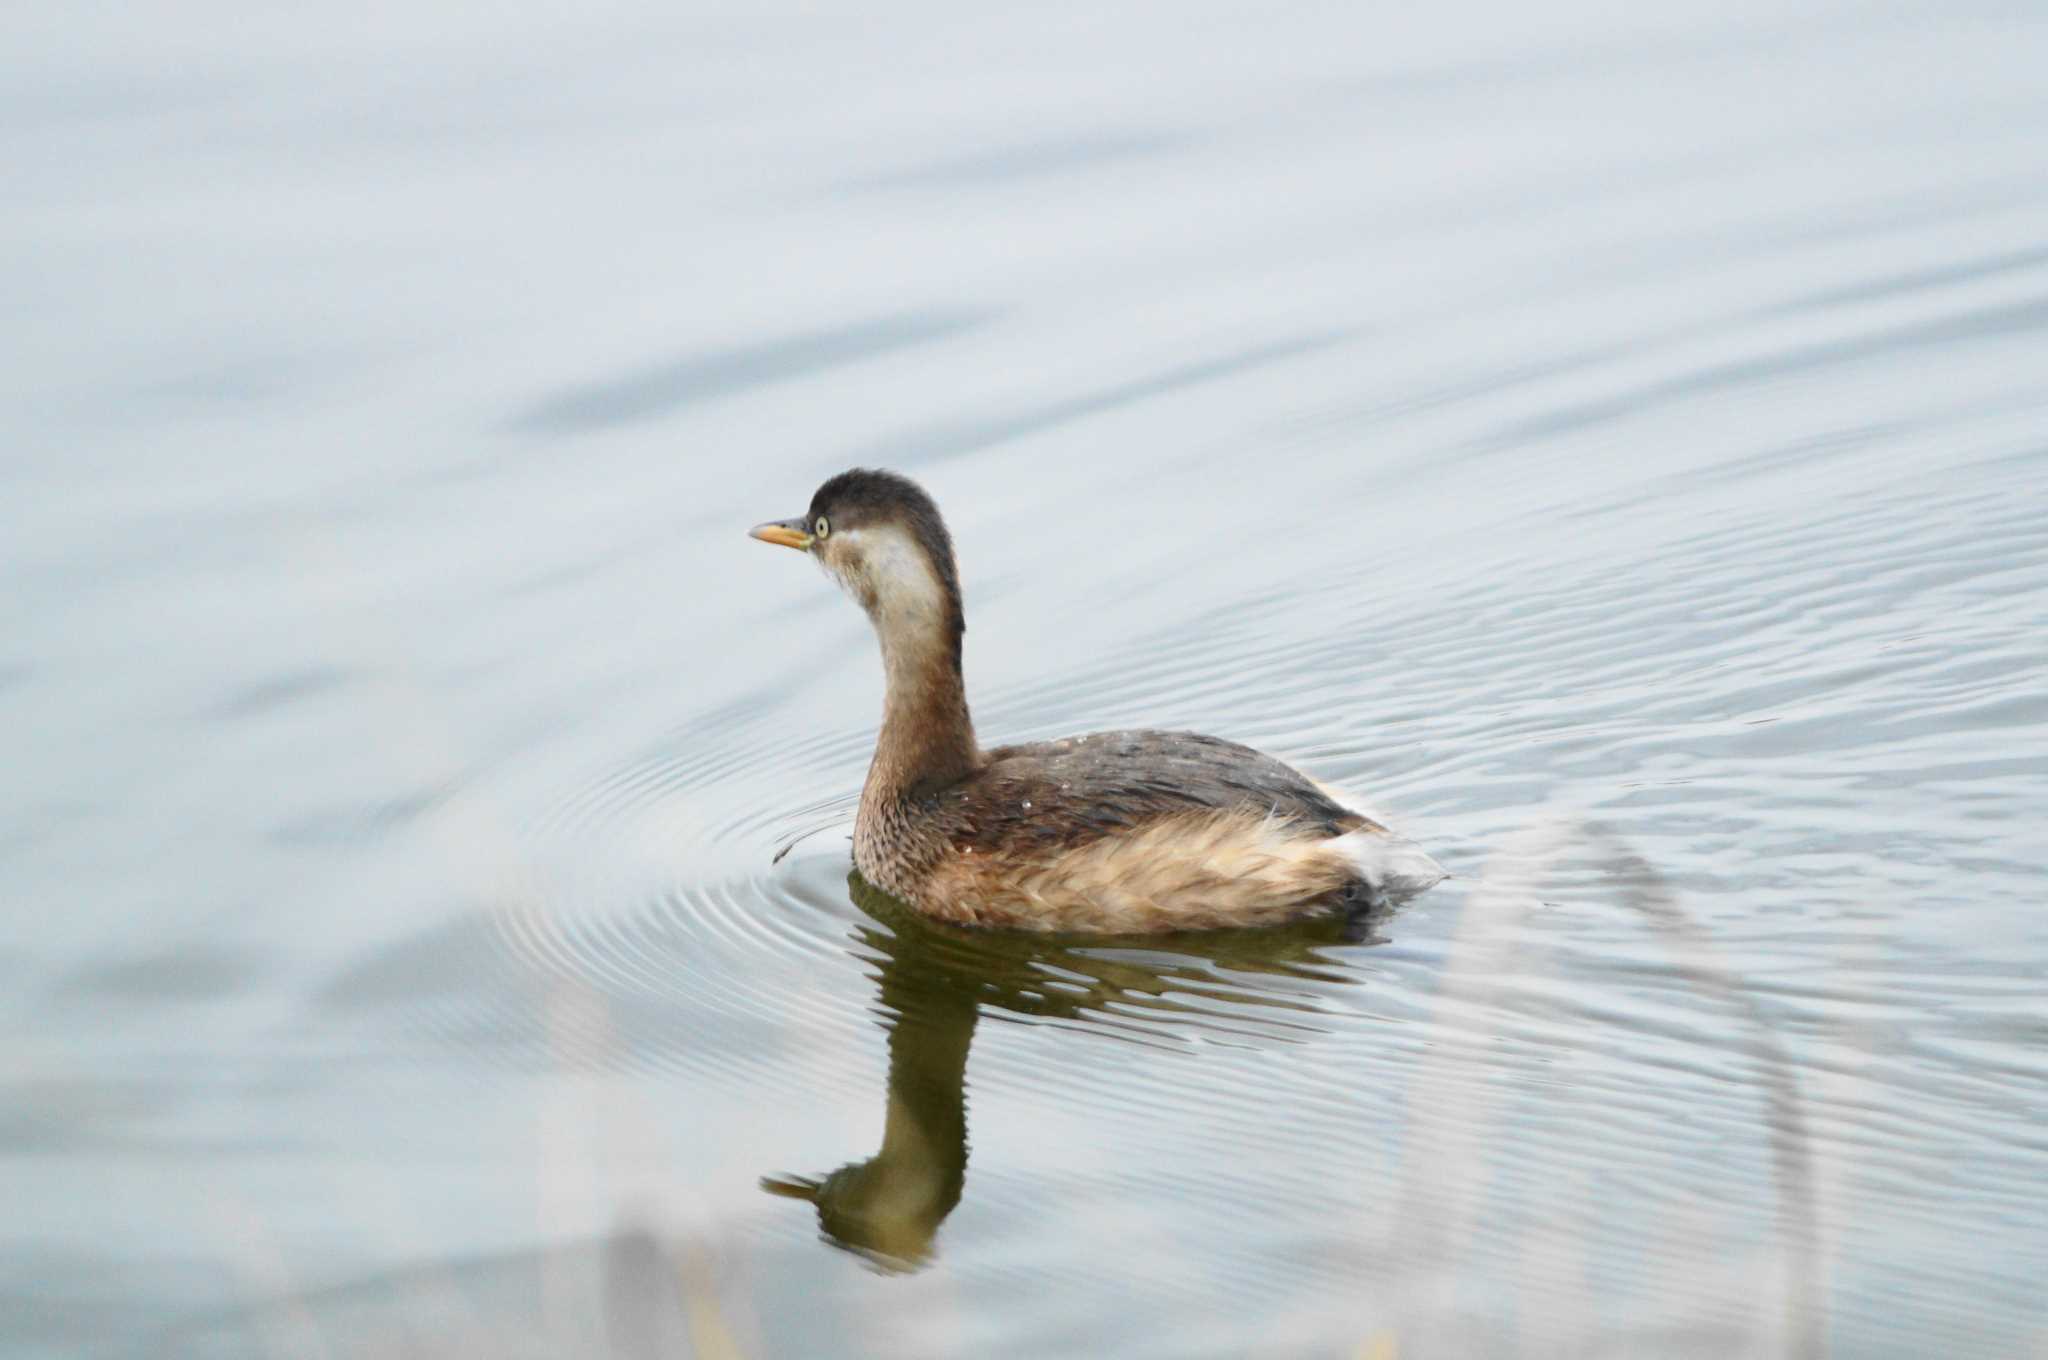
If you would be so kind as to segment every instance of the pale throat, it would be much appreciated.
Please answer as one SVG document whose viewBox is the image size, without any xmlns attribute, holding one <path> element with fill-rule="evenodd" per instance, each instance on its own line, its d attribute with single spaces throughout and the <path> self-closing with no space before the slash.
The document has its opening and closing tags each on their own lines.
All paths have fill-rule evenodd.
<svg viewBox="0 0 2048 1360">
<path fill-rule="evenodd" d="M 864 579 L 843 583 L 867 611 L 881 647 L 886 683 L 884 716 L 872 776 L 904 786 L 959 778 L 974 767 L 978 753 L 955 650 L 952 602 L 922 549 L 901 531 L 891 528 L 860 531 Z"/>
</svg>

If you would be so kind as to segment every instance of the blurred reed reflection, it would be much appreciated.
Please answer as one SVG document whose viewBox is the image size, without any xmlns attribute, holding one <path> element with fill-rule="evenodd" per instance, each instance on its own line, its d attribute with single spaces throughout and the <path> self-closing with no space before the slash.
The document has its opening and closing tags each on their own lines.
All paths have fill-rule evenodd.
<svg viewBox="0 0 2048 1360">
<path fill-rule="evenodd" d="M 966 1067 L 975 1028 L 984 1007 L 1031 1019 L 1079 1023 L 1105 1035 L 1141 1042 L 1167 1041 L 1192 1029 L 1223 1036 L 1289 1039 L 1320 1032 L 1315 1001 L 1286 982 L 1353 983 L 1357 975 L 1325 951 L 1336 945 L 1380 942 L 1379 918 L 1305 921 L 1290 927 L 1138 937 L 1060 937 L 966 930 L 930 921 L 854 873 L 847 878 L 852 902 L 872 921 L 857 928 L 855 949 L 875 964 L 879 1014 L 888 1036 L 889 1064 L 882 1145 L 873 1157 L 848 1163 L 823 1176 L 765 1176 L 763 1190 L 814 1204 L 824 1238 L 887 1271 L 916 1270 L 932 1258 L 936 1233 L 963 1196 L 968 1158 Z"/>
</svg>

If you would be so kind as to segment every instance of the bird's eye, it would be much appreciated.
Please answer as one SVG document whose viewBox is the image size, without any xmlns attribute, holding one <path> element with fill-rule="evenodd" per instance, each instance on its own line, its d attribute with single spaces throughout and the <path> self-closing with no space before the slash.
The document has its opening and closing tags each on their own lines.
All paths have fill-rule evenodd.
<svg viewBox="0 0 2048 1360">
<path fill-rule="evenodd" d="M 830 524 L 827 517 L 821 515 L 816 519 L 814 527 L 815 536 L 822 539 L 828 536 L 830 531 Z"/>
</svg>

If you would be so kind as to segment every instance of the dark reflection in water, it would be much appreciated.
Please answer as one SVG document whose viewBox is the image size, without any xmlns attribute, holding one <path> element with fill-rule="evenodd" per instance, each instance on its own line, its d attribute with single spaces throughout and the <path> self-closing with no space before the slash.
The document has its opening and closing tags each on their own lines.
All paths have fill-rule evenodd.
<svg viewBox="0 0 2048 1360">
<path fill-rule="evenodd" d="M 1297 997 L 1258 987 L 1261 974 L 1344 984 L 1355 978 L 1324 951 L 1335 944 L 1376 942 L 1375 921 L 1317 919 L 1282 928 L 1143 937 L 1054 938 L 963 930 L 926 920 L 855 873 L 847 878 L 852 900 L 873 922 L 857 928 L 857 944 L 875 964 L 879 1014 L 888 1033 L 888 1085 L 882 1147 L 873 1157 L 849 1163 L 821 1177 L 764 1177 L 764 1190 L 814 1204 L 824 1237 L 887 1270 L 915 1269 L 930 1260 L 937 1230 L 962 1198 L 968 1158 L 966 1066 L 976 1024 L 984 1007 L 1031 1018 L 1076 1020 L 1128 1038 L 1145 1036 L 1129 1017 L 1227 1030 L 1225 1017 L 1200 1000 L 1301 1014 L 1299 1029 L 1312 1033 L 1314 1007 Z"/>
</svg>

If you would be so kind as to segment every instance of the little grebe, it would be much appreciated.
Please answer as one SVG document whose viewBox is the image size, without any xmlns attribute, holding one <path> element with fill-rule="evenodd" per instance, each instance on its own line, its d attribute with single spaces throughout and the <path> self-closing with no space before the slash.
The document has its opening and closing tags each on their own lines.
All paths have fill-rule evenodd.
<svg viewBox="0 0 2048 1360">
<path fill-rule="evenodd" d="M 1333 910 L 1361 913 L 1434 885 L 1444 874 L 1429 856 L 1288 765 L 1244 746 L 1191 732 L 1117 731 L 985 750 L 976 743 L 960 668 L 964 623 L 953 544 L 935 505 L 917 484 L 893 473 L 855 468 L 823 483 L 803 518 L 758 525 L 752 537 L 808 552 L 866 610 L 880 641 L 886 676 L 885 714 L 854 824 L 854 862 L 865 879 L 933 918 L 964 925 L 1100 933 L 1137 933 L 1272 924 Z"/>
</svg>

